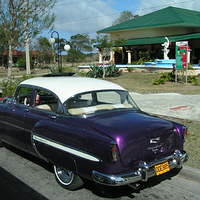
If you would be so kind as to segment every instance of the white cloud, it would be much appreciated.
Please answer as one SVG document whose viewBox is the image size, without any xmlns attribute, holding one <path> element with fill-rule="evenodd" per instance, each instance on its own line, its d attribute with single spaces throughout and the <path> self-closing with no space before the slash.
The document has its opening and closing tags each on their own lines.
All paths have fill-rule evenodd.
<svg viewBox="0 0 200 200">
<path fill-rule="evenodd" d="M 61 0 L 63 1 L 58 1 L 56 6 L 55 7 L 54 12 L 56 16 L 55 25 L 55 29 L 59 31 L 67 32 L 72 34 L 79 33 L 92 33 L 111 25 L 112 25 L 112 22 L 116 19 L 119 14 L 116 10 L 111 8 L 102 0 Z"/>
<path fill-rule="evenodd" d="M 196 10 L 200 11 L 200 1 L 198 0 L 174 0 L 168 1 L 170 0 L 147 0 L 140 0 L 140 2 L 137 13 L 139 13 L 139 15 L 143 15 L 154 11 L 157 10 L 161 9 L 165 7 L 171 6 L 183 8 L 187 9 Z"/>
</svg>

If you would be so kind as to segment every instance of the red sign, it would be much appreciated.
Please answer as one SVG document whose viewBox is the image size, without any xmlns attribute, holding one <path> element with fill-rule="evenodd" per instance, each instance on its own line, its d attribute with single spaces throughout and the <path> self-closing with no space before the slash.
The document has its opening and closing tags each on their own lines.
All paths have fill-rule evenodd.
<svg viewBox="0 0 200 200">
<path fill-rule="evenodd" d="M 176 65 L 177 69 L 185 68 L 187 67 L 188 59 L 188 55 L 189 49 L 188 42 L 186 41 L 182 41 L 180 42 L 176 42 Z"/>
<path fill-rule="evenodd" d="M 186 68 L 187 66 L 187 54 L 188 46 L 186 45 L 182 45 L 184 46 L 180 46 L 180 51 L 182 63 L 183 68 Z"/>
</svg>

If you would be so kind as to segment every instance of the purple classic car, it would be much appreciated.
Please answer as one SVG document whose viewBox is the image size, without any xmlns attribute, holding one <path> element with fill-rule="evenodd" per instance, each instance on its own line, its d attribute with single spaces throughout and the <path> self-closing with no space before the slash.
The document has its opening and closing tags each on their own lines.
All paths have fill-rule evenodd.
<svg viewBox="0 0 200 200">
<path fill-rule="evenodd" d="M 150 177 L 157 176 L 168 172 L 176 168 L 181 168 L 184 161 L 187 161 L 187 154 L 183 149 L 184 137 L 187 133 L 187 128 L 180 124 L 153 116 L 143 112 L 139 109 L 129 94 L 127 90 L 118 85 L 107 81 L 88 78 L 72 77 L 41 77 L 23 81 L 18 87 L 13 97 L 7 101 L 0 102 L 0 145 L 7 143 L 44 160 L 52 165 L 54 169 L 56 179 L 61 186 L 71 190 L 77 189 L 83 185 L 83 180 L 88 179 L 103 185 L 116 186 L 135 184 L 147 181 Z"/>
</svg>

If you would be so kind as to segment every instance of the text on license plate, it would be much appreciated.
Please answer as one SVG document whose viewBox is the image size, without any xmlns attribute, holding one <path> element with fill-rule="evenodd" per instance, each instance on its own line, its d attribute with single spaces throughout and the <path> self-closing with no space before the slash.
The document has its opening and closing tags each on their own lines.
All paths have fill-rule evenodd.
<svg viewBox="0 0 200 200">
<path fill-rule="evenodd" d="M 165 173 L 169 171 L 170 171 L 169 163 L 167 162 L 165 162 L 154 166 L 155 171 L 157 176 Z"/>
</svg>

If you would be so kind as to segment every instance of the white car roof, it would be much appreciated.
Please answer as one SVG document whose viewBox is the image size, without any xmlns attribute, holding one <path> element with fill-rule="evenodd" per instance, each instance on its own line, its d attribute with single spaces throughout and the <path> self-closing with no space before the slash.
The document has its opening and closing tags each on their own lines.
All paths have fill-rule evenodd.
<svg viewBox="0 0 200 200">
<path fill-rule="evenodd" d="M 74 77 L 40 77 L 36 78 L 32 78 L 24 81 L 19 84 L 26 84 L 30 85 L 44 88 L 49 90 L 55 93 L 59 98 L 62 103 L 63 103 L 68 99 L 73 96 L 79 93 L 87 92 L 97 90 L 125 90 L 125 89 L 118 85 L 111 82 L 92 78 Z"/>
</svg>

